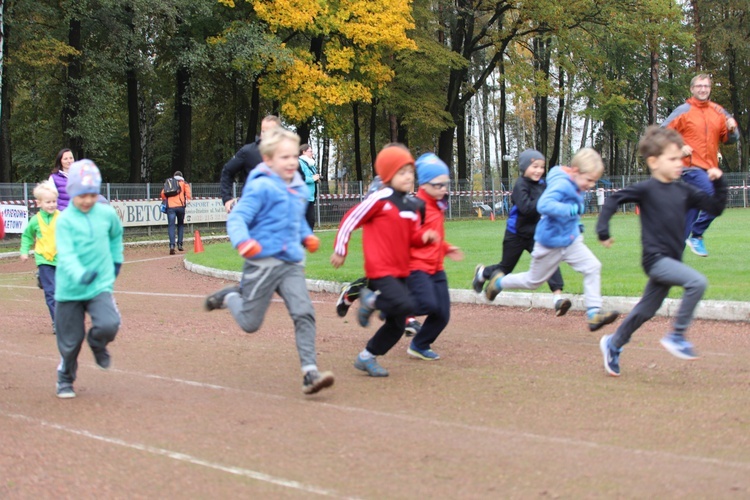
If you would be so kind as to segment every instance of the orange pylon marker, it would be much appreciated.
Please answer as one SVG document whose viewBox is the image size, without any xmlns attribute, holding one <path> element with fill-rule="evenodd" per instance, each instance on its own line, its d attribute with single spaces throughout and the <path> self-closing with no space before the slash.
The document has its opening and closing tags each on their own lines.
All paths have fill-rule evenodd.
<svg viewBox="0 0 750 500">
<path fill-rule="evenodd" d="M 197 229 L 194 234 L 194 253 L 200 253 L 204 251 L 204 249 L 199 231 Z"/>
<path fill-rule="evenodd" d="M 495 221 L 495 217 L 494 210 L 490 212 L 490 220 L 494 222 Z"/>
</svg>

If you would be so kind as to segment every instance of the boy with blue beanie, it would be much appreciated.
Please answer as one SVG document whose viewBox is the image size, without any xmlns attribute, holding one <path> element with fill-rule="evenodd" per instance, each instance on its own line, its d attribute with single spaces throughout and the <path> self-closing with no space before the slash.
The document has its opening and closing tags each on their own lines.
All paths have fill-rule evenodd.
<svg viewBox="0 0 750 500">
<path fill-rule="evenodd" d="M 88 342 L 98 367 L 104 370 L 110 369 L 112 360 L 106 346 L 114 340 L 119 328 L 121 318 L 112 295 L 114 282 L 123 261 L 123 227 L 117 214 L 111 206 L 98 202 L 102 178 L 98 168 L 91 160 L 84 159 L 72 164 L 68 173 L 67 190 L 72 202 L 59 216 L 56 229 L 57 263 L 55 298 L 56 302 L 55 323 L 57 343 L 61 358 L 58 368 L 57 397 L 73 399 L 76 395 L 73 388 L 78 366 L 77 358 L 84 340 Z M 92 325 L 87 334 L 85 330 L 85 313 L 90 315 Z"/>
<path fill-rule="evenodd" d="M 542 178 L 545 172 L 545 157 L 538 150 L 528 149 L 519 154 L 518 164 L 521 175 L 516 181 L 511 195 L 512 207 L 506 224 L 501 261 L 497 265 L 487 266 L 480 264 L 476 266 L 472 286 L 476 293 L 482 293 L 485 283 L 494 273 L 499 271 L 505 274 L 511 273 L 525 251 L 531 254 L 535 243 L 534 236 L 536 228 L 541 216 L 537 209 L 537 202 L 547 186 Z M 558 266 L 547 282 L 553 294 L 553 305 L 557 316 L 564 316 L 571 306 L 571 300 L 562 298 L 563 279 Z"/>
<path fill-rule="evenodd" d="M 445 241 L 444 212 L 447 207 L 446 198 L 450 188 L 449 170 L 446 164 L 433 153 L 425 153 L 415 161 L 418 185 L 417 197 L 425 205 L 424 218 L 422 225 L 423 230 L 433 230 L 438 235 L 434 241 L 422 247 L 411 247 L 409 268 L 410 273 L 406 281 L 414 302 L 414 314 L 427 316 L 419 331 L 413 338 L 407 351 L 411 357 L 427 361 L 437 360 L 441 357 L 432 350 L 431 346 L 447 325 L 450 317 L 450 297 L 448 284 L 443 262 L 446 256 L 454 260 L 463 260 L 463 254 L 458 247 L 451 245 Z"/>
</svg>

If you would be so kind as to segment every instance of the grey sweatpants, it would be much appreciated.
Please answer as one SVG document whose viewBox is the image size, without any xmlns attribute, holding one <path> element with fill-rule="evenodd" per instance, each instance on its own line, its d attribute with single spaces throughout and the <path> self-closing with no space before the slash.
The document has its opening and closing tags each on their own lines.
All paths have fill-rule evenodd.
<svg viewBox="0 0 750 500">
<path fill-rule="evenodd" d="M 57 345 L 62 359 L 57 369 L 58 375 L 58 383 L 73 383 L 76 378 L 78 364 L 77 359 L 85 337 L 93 352 L 106 348 L 107 344 L 114 340 L 120 326 L 121 318 L 112 294 L 108 292 L 104 292 L 87 301 L 58 301 L 56 305 L 55 324 Z M 87 312 L 91 319 L 91 327 L 86 337 L 85 326 L 85 316 Z"/>
<path fill-rule="evenodd" d="M 227 307 L 240 327 L 247 333 L 253 333 L 260 328 L 274 292 L 279 292 L 294 323 L 295 331 L 296 345 L 303 371 L 316 365 L 316 351 L 315 346 L 316 330 L 314 309 L 306 287 L 304 267 L 301 263 L 290 263 L 271 258 L 255 260 L 245 260 L 241 282 L 241 295 L 231 294 L 226 299 Z"/>
<path fill-rule="evenodd" d="M 613 347 L 620 348 L 628 343 L 633 333 L 645 322 L 653 317 L 662 304 L 672 286 L 684 286 L 684 293 L 677 313 L 673 321 L 673 332 L 680 334 L 684 334 L 692 320 L 694 312 L 707 287 L 707 279 L 702 274 L 683 263 L 672 258 L 664 257 L 653 264 L 648 273 L 649 279 L 641 299 L 617 329 L 611 341 Z"/>
<path fill-rule="evenodd" d="M 601 263 L 584 243 L 582 234 L 568 247 L 548 248 L 538 243 L 534 245 L 530 267 L 528 272 L 510 274 L 503 277 L 501 283 L 502 289 L 536 289 L 548 280 L 562 262 L 569 264 L 574 270 L 583 274 L 584 301 L 587 308 L 600 308 L 602 304 L 601 289 Z"/>
</svg>

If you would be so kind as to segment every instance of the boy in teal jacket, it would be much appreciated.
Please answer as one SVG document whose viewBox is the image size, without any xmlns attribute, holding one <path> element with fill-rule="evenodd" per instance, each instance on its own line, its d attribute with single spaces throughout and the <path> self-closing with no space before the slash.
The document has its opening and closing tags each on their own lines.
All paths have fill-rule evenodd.
<svg viewBox="0 0 750 500">
<path fill-rule="evenodd" d="M 91 160 L 81 160 L 71 165 L 68 175 L 67 191 L 71 198 L 71 205 L 59 216 L 56 233 L 58 257 L 57 278 L 55 297 L 57 302 L 55 323 L 61 360 L 58 371 L 57 396 L 61 398 L 75 398 L 73 387 L 78 366 L 77 358 L 85 337 L 92 350 L 97 366 L 105 371 L 111 367 L 111 358 L 106 346 L 114 340 L 120 325 L 120 316 L 112 295 L 114 282 L 123 261 L 122 225 L 113 207 L 97 202 L 101 184 L 101 175 L 96 165 Z M 84 321 L 86 312 L 90 315 L 92 325 L 86 336 Z"/>
<path fill-rule="evenodd" d="M 20 257 L 23 262 L 28 261 L 28 255 L 33 244 L 35 261 L 38 268 L 38 277 L 40 286 L 43 290 L 51 318 L 54 334 L 55 308 L 55 274 L 57 263 L 55 237 L 55 231 L 57 219 L 60 213 L 57 209 L 57 191 L 52 181 L 44 181 L 36 186 L 33 191 L 39 211 L 29 222 L 21 237 Z"/>
</svg>

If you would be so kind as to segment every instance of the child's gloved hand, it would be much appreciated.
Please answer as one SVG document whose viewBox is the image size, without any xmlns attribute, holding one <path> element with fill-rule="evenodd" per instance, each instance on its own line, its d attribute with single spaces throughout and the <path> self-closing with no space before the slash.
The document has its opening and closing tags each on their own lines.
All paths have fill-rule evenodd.
<svg viewBox="0 0 750 500">
<path fill-rule="evenodd" d="M 320 241 L 318 237 L 314 235 L 309 235 L 303 240 L 303 244 L 307 249 L 311 253 L 315 253 L 319 249 L 320 245 Z"/>
<path fill-rule="evenodd" d="M 579 204 L 575 203 L 570 205 L 570 215 L 572 216 L 576 216 L 580 214 L 583 214 L 583 207 Z"/>
<path fill-rule="evenodd" d="M 92 283 L 96 278 L 98 276 L 98 272 L 94 270 L 87 270 L 83 275 L 81 278 L 80 283 L 83 285 L 88 285 Z"/>
<path fill-rule="evenodd" d="M 258 254 L 262 251 L 262 247 L 256 240 L 252 239 L 248 239 L 238 245 L 237 249 L 240 256 L 244 258 L 251 258 Z"/>
<path fill-rule="evenodd" d="M 114 263 L 114 267 L 115 277 L 117 278 L 119 275 L 121 269 L 122 263 Z"/>
</svg>

